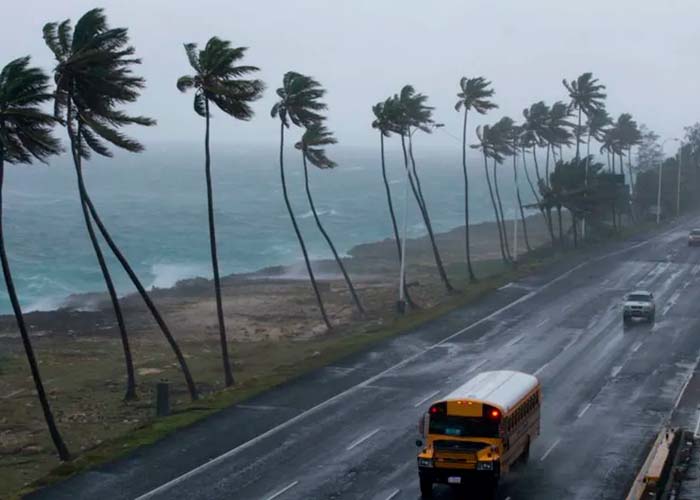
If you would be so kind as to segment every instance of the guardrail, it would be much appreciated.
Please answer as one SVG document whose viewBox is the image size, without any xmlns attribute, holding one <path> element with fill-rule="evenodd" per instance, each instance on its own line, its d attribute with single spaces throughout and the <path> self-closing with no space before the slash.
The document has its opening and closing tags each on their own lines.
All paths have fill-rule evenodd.
<svg viewBox="0 0 700 500">
<path fill-rule="evenodd" d="M 645 500 L 658 499 L 664 491 L 667 484 L 676 452 L 680 442 L 681 430 L 672 428 L 664 428 L 657 437 L 625 500 Z"/>
</svg>

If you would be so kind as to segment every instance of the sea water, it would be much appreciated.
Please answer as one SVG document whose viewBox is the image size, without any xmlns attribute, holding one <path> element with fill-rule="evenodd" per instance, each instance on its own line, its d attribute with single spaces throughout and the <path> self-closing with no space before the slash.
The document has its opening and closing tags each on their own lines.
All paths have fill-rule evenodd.
<svg viewBox="0 0 700 500">
<path fill-rule="evenodd" d="M 107 228 L 147 287 L 170 287 L 183 278 L 211 276 L 203 148 L 201 144 L 153 144 L 142 154 L 117 153 L 114 158 L 93 157 L 83 165 L 88 191 Z M 51 310 L 61 306 L 68 295 L 105 290 L 103 279 L 90 243 L 78 199 L 75 171 L 67 156 L 52 159 L 48 165 L 6 166 L 4 221 L 6 245 L 21 305 L 27 310 Z M 273 145 L 242 148 L 214 145 L 212 149 L 215 218 L 221 275 L 254 271 L 267 266 L 298 263 L 302 256 L 283 201 L 280 179 L 278 147 Z M 331 151 L 338 167 L 322 171 L 310 165 L 310 182 L 318 214 L 342 255 L 358 244 L 381 240 L 392 235 L 378 149 L 337 147 Z M 463 187 L 460 146 L 448 150 L 414 151 L 424 193 L 435 232 L 447 231 L 464 223 Z M 300 152 L 290 147 L 285 153 L 285 167 L 291 201 L 313 259 L 331 257 L 315 225 L 304 191 Z M 469 159 L 471 222 L 476 223 L 494 218 L 483 170 L 483 160 L 474 152 Z M 405 173 L 400 148 L 387 146 L 387 170 L 398 220 L 402 220 Z M 499 167 L 499 182 L 507 218 L 515 214 L 511 163 Z M 133 291 L 128 279 L 101 242 L 120 295 Z M 426 233 L 414 200 L 409 198 L 408 237 L 420 237 Z M 8 313 L 10 309 L 4 283 L 0 287 L 0 313 Z M 524 201 L 532 199 L 524 179 L 520 180 Z"/>
</svg>

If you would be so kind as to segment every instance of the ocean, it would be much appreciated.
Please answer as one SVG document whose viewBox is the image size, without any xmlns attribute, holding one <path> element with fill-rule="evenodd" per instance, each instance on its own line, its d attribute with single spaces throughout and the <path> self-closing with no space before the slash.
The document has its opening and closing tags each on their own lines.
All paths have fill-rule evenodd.
<svg viewBox="0 0 700 500">
<path fill-rule="evenodd" d="M 152 287 L 170 287 L 183 278 L 211 276 L 202 145 L 196 144 L 151 145 L 143 154 L 117 153 L 113 159 L 94 157 L 84 165 L 87 188 L 103 220 L 145 285 Z M 25 311 L 57 309 L 72 294 L 106 290 L 89 240 L 78 201 L 77 185 L 72 164 L 66 156 L 52 159 L 49 165 L 6 166 L 4 223 L 8 253 L 21 303 Z M 278 149 L 274 146 L 238 148 L 216 145 L 212 146 L 215 213 L 221 274 L 254 271 L 267 266 L 297 263 L 302 257 L 283 202 L 279 176 Z M 339 164 L 334 170 L 311 169 L 310 180 L 315 203 L 323 222 L 340 252 L 345 253 L 357 244 L 381 240 L 392 234 L 380 167 L 379 149 L 337 148 L 328 151 Z M 463 207 L 460 145 L 451 149 L 423 151 L 416 145 L 415 154 L 424 192 L 435 231 L 446 231 L 463 224 Z M 330 254 L 317 230 L 304 193 L 300 153 L 291 147 L 284 153 L 290 197 L 313 259 L 330 258 Z M 471 222 L 493 221 L 493 213 L 483 172 L 483 159 L 470 151 L 469 169 L 471 177 Z M 400 148 L 394 142 L 387 144 L 387 165 L 397 217 L 402 218 L 404 173 Z M 499 181 L 507 218 L 515 214 L 512 166 L 509 162 L 500 167 Z M 133 291 L 128 278 L 103 244 L 118 291 L 123 295 Z M 409 237 L 421 236 L 426 233 L 414 201 L 409 198 Z M 9 302 L 4 286 L 0 284 L 0 313 L 10 313 Z M 529 190 L 522 175 L 521 190 L 527 203 Z"/>
</svg>

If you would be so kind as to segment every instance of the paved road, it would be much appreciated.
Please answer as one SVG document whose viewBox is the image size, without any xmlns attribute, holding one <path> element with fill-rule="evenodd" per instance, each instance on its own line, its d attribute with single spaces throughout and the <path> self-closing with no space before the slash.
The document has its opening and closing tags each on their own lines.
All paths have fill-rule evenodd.
<svg viewBox="0 0 700 500">
<path fill-rule="evenodd" d="M 687 218 L 680 226 L 653 236 L 602 249 L 584 257 L 574 267 L 558 265 L 499 290 L 480 303 L 450 314 L 409 334 L 385 342 L 372 349 L 315 372 L 226 411 L 119 462 L 69 480 L 32 498 L 139 499 L 311 499 L 414 500 L 419 497 L 415 461 L 416 423 L 427 402 L 449 392 L 474 373 L 487 369 L 515 369 L 537 374 L 543 385 L 542 435 L 532 448 L 530 464 L 504 480 L 499 499 L 621 499 L 625 494 L 657 430 L 678 403 L 682 389 L 696 365 L 700 351 L 700 249 L 686 247 L 687 229 L 700 224 L 700 219 Z M 657 299 L 657 324 L 622 328 L 620 303 L 623 293 L 638 288 L 652 289 Z M 437 499 L 457 498 L 455 491 L 436 487 Z"/>
</svg>

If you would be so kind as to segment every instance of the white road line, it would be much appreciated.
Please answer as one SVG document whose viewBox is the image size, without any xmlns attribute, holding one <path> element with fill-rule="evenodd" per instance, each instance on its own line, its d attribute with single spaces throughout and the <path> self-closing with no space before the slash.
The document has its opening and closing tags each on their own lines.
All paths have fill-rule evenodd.
<svg viewBox="0 0 700 500">
<path fill-rule="evenodd" d="M 498 288 L 497 290 L 503 290 L 511 287 L 515 284 L 512 282 L 510 282 Z"/>
<path fill-rule="evenodd" d="M 294 487 L 299 484 L 299 481 L 297 480 L 288 485 L 284 488 L 278 491 L 267 497 L 266 496 L 266 500 L 272 500 L 279 497 Z"/>
<path fill-rule="evenodd" d="M 378 428 L 371 432 L 355 441 L 349 445 L 346 449 L 347 451 L 351 450 L 357 446 L 370 438 L 376 434 L 382 429 Z"/>
<path fill-rule="evenodd" d="M 523 334 L 513 339 L 505 345 L 505 348 L 508 348 L 513 346 L 519 342 L 523 339 L 525 335 Z"/>
<path fill-rule="evenodd" d="M 388 496 L 387 496 L 385 500 L 390 500 L 397 496 L 399 494 L 400 490 L 401 489 L 396 489 Z"/>
<path fill-rule="evenodd" d="M 533 375 L 536 376 L 537 376 L 543 371 L 550 365 L 551 361 L 550 361 L 541 366 L 538 370 L 535 371 Z"/>
<path fill-rule="evenodd" d="M 249 440 L 173 479 L 145 493 L 133 500 L 146 500 L 169 489 L 195 475 L 247 449 L 268 437 L 296 423 L 319 410 L 345 397 L 364 385 L 369 384 L 389 373 L 408 364 L 431 350 L 440 346 L 509 310 L 523 303 L 554 285 L 566 279 L 574 273 L 588 265 L 622 254 L 626 253 L 649 244 L 653 240 L 673 232 L 674 228 L 659 234 L 655 235 L 646 240 L 600 256 L 588 259 L 571 268 L 555 278 L 465 327 L 453 333 L 422 351 L 416 353 L 362 382 L 345 390 L 289 419 Z"/>
<path fill-rule="evenodd" d="M 611 375 L 613 378 L 617 376 L 622 369 L 624 367 L 621 365 L 619 366 L 613 367 L 612 372 L 611 370 Z"/>
<path fill-rule="evenodd" d="M 592 405 L 592 403 L 587 403 L 583 408 L 578 414 L 576 419 L 580 419 L 588 410 Z"/>
<path fill-rule="evenodd" d="M 699 433 L 700 429 L 700 411 L 698 411 L 698 416 L 695 428 L 694 429 L 694 438 L 696 438 L 700 437 L 698 433 Z"/>
<path fill-rule="evenodd" d="M 547 323 L 550 320 L 547 318 L 545 318 L 536 325 L 535 328 L 539 328 L 540 327 Z"/>
<path fill-rule="evenodd" d="M 642 342 L 636 342 L 632 348 L 632 352 L 634 353 L 637 352 L 642 345 Z"/>
<path fill-rule="evenodd" d="M 558 438 L 546 451 L 542 456 L 540 459 L 540 462 L 544 461 L 559 443 L 561 440 L 561 438 Z"/>
<path fill-rule="evenodd" d="M 441 392 L 440 390 L 436 390 L 423 398 L 419 401 L 414 404 L 414 408 L 418 407 Z"/>
<path fill-rule="evenodd" d="M 473 366 L 468 370 L 468 373 L 476 370 L 485 364 L 489 361 L 488 359 L 484 359 L 482 360 Z"/>
</svg>

